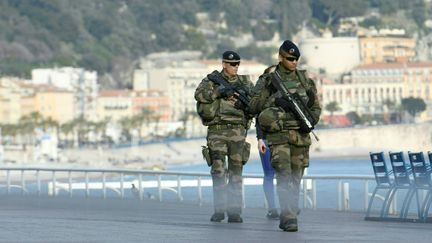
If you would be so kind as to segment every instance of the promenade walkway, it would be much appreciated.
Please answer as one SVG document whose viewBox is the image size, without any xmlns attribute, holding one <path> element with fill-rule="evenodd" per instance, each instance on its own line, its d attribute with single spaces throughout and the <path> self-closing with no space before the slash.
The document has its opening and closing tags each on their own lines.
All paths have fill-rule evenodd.
<svg viewBox="0 0 432 243">
<path fill-rule="evenodd" d="M 299 220 L 300 231 L 296 233 L 281 232 L 278 228 L 278 221 L 270 221 L 264 218 L 264 209 L 246 209 L 243 214 L 244 224 L 213 223 L 208 220 L 213 210 L 209 207 L 200 207 L 188 204 L 162 203 L 152 200 L 137 201 L 138 200 L 66 198 L 0 196 L 0 242 L 249 242 L 390 242 L 432 242 L 432 224 L 363 221 L 364 213 L 342 212 L 337 212 L 333 210 L 304 210 L 301 214 Z"/>
</svg>

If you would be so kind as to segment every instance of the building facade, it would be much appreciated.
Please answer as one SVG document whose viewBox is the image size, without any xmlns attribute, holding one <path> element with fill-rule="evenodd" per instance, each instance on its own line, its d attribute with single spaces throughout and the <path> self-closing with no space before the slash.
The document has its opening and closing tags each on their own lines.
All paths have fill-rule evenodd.
<svg viewBox="0 0 432 243">
<path fill-rule="evenodd" d="M 405 37 L 399 36 L 363 36 L 359 38 L 359 39 L 362 64 L 366 64 L 388 62 L 393 62 L 403 60 L 405 61 L 413 59 L 416 55 L 415 48 L 416 50 L 416 42 L 414 38 Z"/>
<path fill-rule="evenodd" d="M 96 112 L 96 100 L 98 93 L 97 72 L 93 71 L 88 71 L 82 68 L 62 67 L 63 68 L 41 69 L 33 69 L 31 74 L 32 76 L 32 82 L 35 84 L 49 84 L 59 88 L 73 92 L 75 101 L 75 117 L 83 116 L 92 121 L 97 121 Z"/>
<path fill-rule="evenodd" d="M 411 97 L 423 99 L 427 106 L 425 112 L 419 114 L 420 120 L 432 120 L 432 62 L 400 62 L 398 63 L 380 63 L 361 65 L 352 70 L 350 78 L 346 79 L 345 83 L 337 84 L 328 84 L 322 85 L 323 103 L 324 107 L 331 102 L 337 102 L 342 109 L 340 113 L 346 113 L 353 110 L 359 114 L 381 114 L 387 112 L 391 109 L 390 104 L 394 105 L 393 109 L 400 105 L 402 99 Z"/>
</svg>

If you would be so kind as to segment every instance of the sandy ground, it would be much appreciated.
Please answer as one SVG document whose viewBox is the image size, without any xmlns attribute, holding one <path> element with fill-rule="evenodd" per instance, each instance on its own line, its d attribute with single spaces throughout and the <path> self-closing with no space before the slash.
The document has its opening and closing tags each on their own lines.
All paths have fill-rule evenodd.
<svg viewBox="0 0 432 243">
<path fill-rule="evenodd" d="M 33 166 L 56 167 L 64 167 L 73 168 L 77 167 L 94 168 L 117 168 L 140 169 L 162 169 L 174 165 L 187 165 L 201 163 L 205 163 L 201 154 L 201 146 L 206 144 L 205 138 L 200 138 L 183 141 L 151 144 L 129 148 L 109 149 L 105 148 L 93 149 L 70 149 L 60 151 L 58 161 L 50 161 L 46 159 L 35 159 L 34 152 L 31 148 L 26 151 L 18 150 L 5 151 L 3 166 Z M 335 149 L 322 151 L 317 151 L 312 147 L 310 154 L 311 159 L 317 158 L 340 157 L 348 157 L 367 156 L 369 151 L 357 148 L 347 149 Z M 251 151 L 250 160 L 255 160 L 259 159 L 256 140 L 254 136 L 248 136 L 247 141 L 251 143 Z"/>
</svg>

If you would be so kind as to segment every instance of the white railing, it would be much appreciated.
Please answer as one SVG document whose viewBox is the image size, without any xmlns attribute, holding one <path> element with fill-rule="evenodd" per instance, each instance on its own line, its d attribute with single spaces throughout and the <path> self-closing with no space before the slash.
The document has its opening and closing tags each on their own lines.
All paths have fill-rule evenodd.
<svg viewBox="0 0 432 243">
<path fill-rule="evenodd" d="M 102 198 L 107 198 L 107 191 L 110 190 L 123 199 L 125 196 L 125 190 L 131 190 L 133 195 L 139 200 L 143 200 L 145 191 L 151 189 L 156 189 L 156 200 L 163 201 L 163 191 L 168 190 L 174 192 L 178 201 L 184 201 L 182 189 L 187 188 L 196 188 L 197 198 L 197 204 L 203 205 L 203 188 L 207 187 L 211 187 L 211 175 L 207 173 L 179 172 L 171 171 L 136 170 L 122 169 L 97 169 L 63 168 L 23 167 L 0 167 L 0 187 L 5 187 L 5 193 L 8 195 L 12 194 L 12 189 L 23 195 L 29 195 L 33 194 L 40 196 L 45 193 L 50 196 L 56 197 L 60 191 L 65 191 L 69 197 L 73 197 L 73 191 L 84 190 L 85 197 L 90 197 L 90 190 L 101 190 Z M 363 210 L 366 211 L 370 195 L 369 190 L 369 183 L 374 180 L 374 176 L 354 175 L 307 175 L 303 177 L 302 186 L 303 208 L 308 208 L 317 209 L 317 181 L 332 181 L 336 182 L 336 209 L 340 211 L 350 211 L 350 183 L 354 181 L 363 183 L 363 194 L 362 198 Z M 255 174 L 243 174 L 243 186 L 256 185 L 262 185 L 263 176 Z M 243 195 L 244 207 L 248 204 L 247 199 L 247 195 Z M 143 179 L 150 176 L 155 178 L 147 181 Z M 47 187 L 46 192 L 42 190 L 42 185 Z M 188 176 L 188 180 L 183 178 Z"/>
</svg>

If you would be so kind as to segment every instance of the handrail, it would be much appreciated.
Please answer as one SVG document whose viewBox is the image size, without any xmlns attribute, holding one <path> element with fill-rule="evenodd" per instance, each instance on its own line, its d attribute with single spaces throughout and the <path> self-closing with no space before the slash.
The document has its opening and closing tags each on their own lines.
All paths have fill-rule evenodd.
<svg viewBox="0 0 432 243">
<path fill-rule="evenodd" d="M 212 175 L 207 172 L 195 172 L 173 171 L 144 170 L 134 169 L 105 169 L 83 168 L 60 168 L 38 167 L 7 167 L 1 166 L 0 170 L 21 171 L 40 171 L 73 172 L 85 172 L 108 173 L 115 173 L 138 174 L 163 175 L 196 176 L 206 176 L 210 177 Z M 351 179 L 355 180 L 362 179 L 374 179 L 374 175 L 344 175 L 331 174 L 327 175 L 307 175 L 303 176 L 303 179 Z M 261 174 L 243 174 L 243 177 L 252 178 L 261 178 L 264 176 Z"/>
<path fill-rule="evenodd" d="M 48 183 L 48 193 L 53 196 L 57 196 L 59 190 L 67 191 L 70 197 L 72 197 L 72 190 L 84 190 L 85 197 L 90 197 L 90 189 L 101 189 L 103 198 L 107 198 L 106 191 L 108 189 L 117 192 L 118 196 L 123 199 L 125 186 L 129 186 L 134 183 L 136 198 L 143 201 L 143 195 L 144 191 L 150 188 L 157 188 L 157 200 L 162 201 L 162 194 L 163 190 L 169 190 L 177 193 L 177 201 L 183 201 L 184 195 L 181 188 L 191 186 L 197 188 L 197 204 L 203 205 L 203 195 L 202 188 L 211 186 L 211 174 L 206 172 L 161 171 L 149 170 L 127 169 L 107 169 L 85 168 L 61 168 L 1 166 L 0 171 L 6 171 L 6 194 L 11 194 L 11 188 L 21 188 L 21 195 L 32 193 L 26 187 L 26 183 L 37 183 L 36 188 L 36 193 L 39 197 L 42 194 L 41 187 L 42 182 Z M 366 210 L 370 195 L 369 191 L 369 182 L 374 181 L 374 176 L 370 175 L 305 175 L 302 180 L 303 188 L 303 207 L 317 208 L 317 199 L 316 180 L 332 180 L 337 181 L 337 210 L 342 211 L 346 211 L 350 210 L 349 201 L 349 183 L 345 181 L 364 181 L 363 188 L 364 211 Z M 243 174 L 244 185 L 257 185 L 262 183 L 255 179 L 263 179 L 263 174 Z M 137 177 L 133 182 L 125 182 L 125 176 L 133 175 Z M 157 178 L 153 181 L 144 181 L 142 176 L 154 176 Z M 41 172 L 51 172 L 51 177 L 42 179 Z M 27 177 L 28 171 L 36 173 L 36 179 Z M 118 180 L 114 182 L 108 182 L 108 173 L 112 174 L 109 178 L 117 178 Z M 163 176 L 173 176 L 178 177 L 175 179 L 162 179 Z M 83 173 L 82 175 L 73 177 L 73 173 Z M 68 173 L 63 177 L 58 176 L 58 173 Z M 15 177 L 11 176 L 11 172 L 18 172 Z M 196 179 L 183 179 L 186 177 L 196 177 Z M 89 173 L 95 173 L 97 176 L 90 176 Z M 248 204 L 244 200 L 244 208 Z M 79 178 L 79 182 L 72 180 Z M 34 173 L 30 176 L 34 177 Z"/>
</svg>

